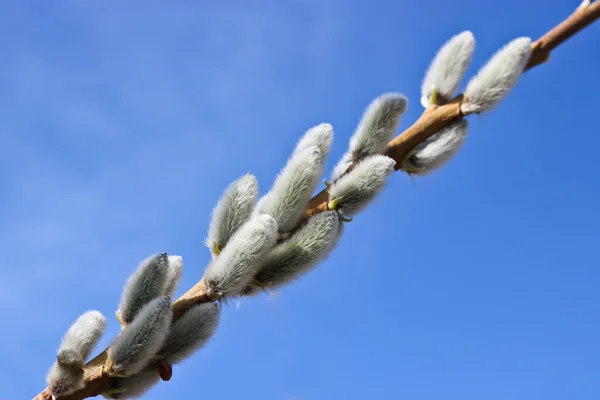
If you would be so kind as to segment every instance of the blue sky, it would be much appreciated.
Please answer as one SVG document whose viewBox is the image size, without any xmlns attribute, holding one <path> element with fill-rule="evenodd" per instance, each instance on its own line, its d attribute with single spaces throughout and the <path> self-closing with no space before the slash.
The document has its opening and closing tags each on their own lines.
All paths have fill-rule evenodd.
<svg viewBox="0 0 600 400">
<path fill-rule="evenodd" d="M 477 47 L 471 73 L 505 42 L 522 35 L 537 37 L 570 13 L 578 1 L 368 1 L 196 2 L 4 1 L 0 13 L 0 110 L 3 153 L 0 162 L 1 307 L 0 398 L 10 400 L 29 399 L 42 388 L 61 336 L 81 312 L 97 308 L 110 319 L 104 347 L 119 328 L 113 317 L 124 280 L 145 256 L 163 251 L 184 256 L 185 270 L 179 294 L 199 279 L 210 254 L 203 245 L 212 207 L 227 183 L 250 170 L 256 175 L 265 193 L 303 131 L 323 121 L 332 123 L 337 137 L 327 166 L 331 168 L 342 153 L 365 106 L 380 93 L 400 90 L 412 101 L 401 126 L 405 128 L 421 114 L 419 88 L 424 71 L 437 48 L 452 35 L 469 28 L 476 37 Z M 173 381 L 156 386 L 145 398 L 277 399 L 292 400 L 391 398 L 418 400 L 597 399 L 600 395 L 600 330 L 599 295 L 600 179 L 597 90 L 600 86 L 599 22 L 555 51 L 550 63 L 527 73 L 502 105 L 482 117 L 472 117 L 470 135 L 458 157 L 436 174 L 414 181 L 398 172 L 376 204 L 349 224 L 337 251 L 311 275 L 275 294 L 248 300 L 227 308 L 215 338 L 204 350 L 175 368 Z"/>
</svg>

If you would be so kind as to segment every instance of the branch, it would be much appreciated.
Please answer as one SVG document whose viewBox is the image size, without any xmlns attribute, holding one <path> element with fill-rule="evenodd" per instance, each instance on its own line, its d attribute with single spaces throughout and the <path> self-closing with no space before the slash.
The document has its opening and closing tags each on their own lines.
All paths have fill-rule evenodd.
<svg viewBox="0 0 600 400">
<path fill-rule="evenodd" d="M 426 109 L 415 123 L 391 141 L 387 146 L 386 155 L 396 160 L 396 170 L 401 170 L 405 156 L 416 146 L 443 128 L 465 116 L 460 109 L 464 96 L 460 94 L 447 104 L 439 106 L 434 105 Z M 596 1 L 586 6 L 585 3 L 567 18 L 533 43 L 529 61 L 526 66 L 526 71 L 547 61 L 552 50 L 600 17 L 600 1 Z M 326 188 L 311 199 L 305 214 L 305 219 L 317 213 L 327 210 L 328 197 Z"/>
<path fill-rule="evenodd" d="M 60 400 L 79 400 L 100 395 L 105 388 L 110 387 L 110 379 L 103 374 L 103 367 L 107 358 L 107 351 L 105 350 L 88 363 L 85 368 L 84 388 L 66 397 L 61 398 Z M 200 280 L 187 292 L 174 302 L 172 307 L 174 319 L 178 318 L 195 304 L 215 301 L 206 295 L 206 287 L 204 280 Z M 35 400 L 52 400 L 52 396 L 49 390 L 47 388 L 33 399 Z"/>
<path fill-rule="evenodd" d="M 414 147 L 454 121 L 461 119 L 466 116 L 460 110 L 464 95 L 460 94 L 449 103 L 441 106 L 432 106 L 426 109 L 417 121 L 388 144 L 386 154 L 396 161 L 396 169 L 400 171 L 405 157 Z M 532 44 L 532 51 L 526 69 L 528 70 L 547 61 L 552 50 L 600 17 L 600 1 L 591 2 L 584 0 L 581 6 L 572 14 L 562 22 L 549 31 Z M 85 387 L 71 395 L 56 400 L 79 400 L 100 395 L 106 389 L 110 387 L 110 379 L 103 374 L 103 368 L 107 357 L 106 350 L 85 365 Z M 207 296 L 204 280 L 200 280 L 186 293 L 173 303 L 173 313 L 175 319 L 179 317 L 188 309 L 195 304 L 209 302 L 216 300 Z M 327 190 L 323 190 L 311 199 L 305 213 L 305 219 L 312 215 L 327 210 L 328 198 Z M 47 388 L 34 398 L 34 400 L 52 400 L 52 396 Z"/>
</svg>

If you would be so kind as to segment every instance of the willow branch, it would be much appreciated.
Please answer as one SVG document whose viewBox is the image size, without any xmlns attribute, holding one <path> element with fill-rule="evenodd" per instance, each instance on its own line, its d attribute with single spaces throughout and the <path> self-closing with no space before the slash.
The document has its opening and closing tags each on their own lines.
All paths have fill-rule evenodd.
<svg viewBox="0 0 600 400">
<path fill-rule="evenodd" d="M 387 147 L 386 154 L 396 161 L 396 169 L 400 170 L 405 157 L 414 147 L 454 121 L 466 117 L 461 113 L 460 106 L 464 97 L 462 93 L 445 105 L 428 107 L 415 123 L 391 141 Z M 547 61 L 551 51 L 594 21 L 600 17 L 600 0 L 589 4 L 585 3 L 566 19 L 545 34 L 532 44 L 532 49 L 526 71 Z M 106 361 L 107 355 L 106 350 L 85 365 L 85 387 L 71 395 L 56 400 L 79 400 L 100 395 L 106 389 L 110 387 L 110 379 L 103 374 L 103 367 Z M 174 319 L 178 317 L 195 304 L 215 301 L 207 296 L 204 280 L 200 280 L 187 292 L 173 303 Z M 323 190 L 311 199 L 305 213 L 305 218 L 320 212 L 327 210 L 328 197 L 327 191 Z M 34 400 L 52 400 L 52 396 L 47 388 L 34 398 Z"/>
<path fill-rule="evenodd" d="M 416 146 L 443 128 L 466 116 L 460 110 L 464 95 L 460 94 L 447 104 L 439 106 L 434 105 L 426 109 L 415 123 L 391 141 L 387 145 L 386 155 L 396 160 L 396 170 L 400 170 L 407 154 Z M 532 45 L 532 49 L 525 71 L 529 70 L 549 60 L 550 52 L 571 37 L 600 17 L 600 1 L 596 1 L 586 6 L 578 8 L 573 14 L 535 41 Z M 326 188 L 311 199 L 305 214 L 306 218 L 317 213 L 327 210 L 328 197 Z"/>
</svg>

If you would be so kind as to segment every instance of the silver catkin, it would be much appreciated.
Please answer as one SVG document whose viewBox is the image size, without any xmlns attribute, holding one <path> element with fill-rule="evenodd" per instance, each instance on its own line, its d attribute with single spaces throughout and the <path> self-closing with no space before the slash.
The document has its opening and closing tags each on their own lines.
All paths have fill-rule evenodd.
<svg viewBox="0 0 600 400">
<path fill-rule="evenodd" d="M 207 268 L 203 278 L 208 286 L 207 295 L 216 298 L 238 295 L 254 276 L 262 260 L 275 243 L 277 239 L 277 223 L 273 217 L 263 214 L 254 217 L 243 225 L 234 236 L 229 244 L 217 259 L 212 261 Z"/>
<path fill-rule="evenodd" d="M 71 349 L 78 353 L 83 360 L 87 359 L 90 353 L 103 334 L 106 324 L 106 319 L 99 311 L 93 310 L 84 313 L 74 322 L 65 334 L 62 340 L 59 350 L 67 349 Z"/>
<path fill-rule="evenodd" d="M 333 142 L 333 127 L 327 123 L 322 123 L 309 129 L 298 142 L 292 155 L 292 157 L 314 146 L 316 146 L 319 150 L 323 161 L 327 156 Z"/>
<path fill-rule="evenodd" d="M 333 182 L 341 177 L 348 169 L 352 165 L 353 161 L 352 157 L 352 153 L 349 149 L 341 158 L 335 166 L 331 175 L 331 181 Z"/>
<path fill-rule="evenodd" d="M 421 103 L 426 108 L 430 105 L 435 88 L 435 104 L 441 105 L 446 103 L 452 99 L 458 86 L 471 62 L 473 53 L 475 46 L 475 40 L 473 34 L 469 31 L 465 31 L 449 39 L 440 49 L 429 66 L 422 84 L 421 93 Z"/>
<path fill-rule="evenodd" d="M 267 256 L 259 271 L 250 285 L 262 288 L 276 288 L 296 279 L 307 273 L 330 254 L 338 240 L 341 232 L 341 222 L 336 211 L 326 211 L 310 217 L 306 224 L 285 241 L 273 249 Z"/>
<path fill-rule="evenodd" d="M 468 130 L 468 123 L 465 119 L 461 119 L 444 128 L 427 139 L 412 150 L 402 165 L 403 170 L 412 174 L 419 175 L 425 175 L 439 168 L 447 163 L 461 148 L 467 136 Z"/>
<path fill-rule="evenodd" d="M 395 164 L 394 160 L 386 156 L 376 155 L 364 159 L 355 166 L 351 172 L 345 175 L 329 187 L 329 208 L 341 211 L 344 214 L 349 216 L 358 213 L 372 201 L 385 185 L 386 178 L 393 172 Z"/>
<path fill-rule="evenodd" d="M 172 324 L 170 331 L 158 355 L 164 358 L 168 363 L 175 364 L 180 362 L 202 347 L 213 335 L 218 325 L 220 316 L 220 307 L 218 303 L 204 303 L 195 305 L 187 311 Z"/>
<path fill-rule="evenodd" d="M 510 91 L 516 84 L 519 78 L 522 74 L 527 63 L 531 52 L 531 39 L 526 37 L 521 37 L 510 42 L 496 53 L 469 82 L 464 92 L 465 98 L 461 107 L 461 111 L 465 114 L 478 113 L 490 110 L 500 102 Z"/>
<path fill-rule="evenodd" d="M 164 293 L 165 285 L 168 269 L 168 257 L 166 253 L 162 253 L 149 257 L 142 261 L 134 273 L 128 278 L 123 291 L 117 314 L 122 323 L 127 324 L 133 321 L 140 309 L 150 301 Z"/>
<path fill-rule="evenodd" d="M 46 378 L 50 390 L 54 397 L 58 398 L 66 396 L 84 387 L 83 377 L 84 373 L 83 368 L 85 360 L 103 333 L 106 323 L 105 317 L 98 311 L 93 310 L 82 314 L 71 326 L 65 334 L 62 340 L 57 354 L 56 361 L 51 368 Z"/>
<path fill-rule="evenodd" d="M 271 190 L 260 203 L 259 213 L 271 215 L 277 222 L 279 231 L 283 233 L 291 231 L 300 220 L 322 174 L 323 160 L 321 152 L 317 146 L 313 146 L 292 156 L 275 181 Z"/>
<path fill-rule="evenodd" d="M 53 364 L 48 373 L 46 379 L 48 387 L 54 398 L 59 399 L 85 387 L 84 380 L 83 360 L 78 353 L 71 349 L 67 349 L 60 352 L 57 356 L 57 361 Z"/>
<path fill-rule="evenodd" d="M 387 145 L 396 131 L 401 117 L 405 110 L 408 102 L 405 96 L 399 93 L 386 93 L 378 97 L 369 105 L 356 129 L 350 143 L 350 148 L 352 153 L 353 161 L 358 161 L 370 155 L 381 154 L 385 151 Z"/>
<path fill-rule="evenodd" d="M 405 96 L 399 93 L 385 93 L 373 100 L 367 108 L 350 141 L 349 149 L 335 167 L 332 176 L 332 180 L 338 180 L 351 164 L 359 161 L 366 157 L 384 153 L 387 145 L 396 131 L 402 115 L 405 112 L 408 102 Z"/>
<path fill-rule="evenodd" d="M 233 235 L 249 218 L 255 205 L 258 194 L 258 183 L 255 177 L 252 173 L 248 173 L 231 183 L 225 191 L 214 209 L 206 242 L 207 247 L 209 248 L 214 256 L 218 255 L 225 247 Z"/>
<path fill-rule="evenodd" d="M 123 329 L 108 349 L 108 356 L 105 370 L 109 375 L 120 376 L 130 376 L 139 372 L 143 369 L 162 346 L 169 332 L 172 316 L 170 297 L 163 296 L 153 300 L 144 306 L 134 320 Z"/>
<path fill-rule="evenodd" d="M 181 256 L 173 255 L 168 257 L 168 265 L 165 279 L 164 288 L 162 294 L 168 296 L 173 297 L 177 288 L 183 272 L 183 261 Z"/>
</svg>

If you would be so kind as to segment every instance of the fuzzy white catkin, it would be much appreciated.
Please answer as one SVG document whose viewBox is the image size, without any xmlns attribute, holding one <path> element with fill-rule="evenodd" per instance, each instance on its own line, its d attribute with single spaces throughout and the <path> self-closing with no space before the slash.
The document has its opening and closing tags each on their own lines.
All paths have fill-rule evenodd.
<svg viewBox="0 0 600 400">
<path fill-rule="evenodd" d="M 108 349 L 108 357 L 106 365 L 106 371 L 109 375 L 124 376 L 130 376 L 139 372 L 143 369 L 162 346 L 169 332 L 172 316 L 170 297 L 163 296 L 153 300 L 144 306 L 134 320 L 123 329 Z"/>
<path fill-rule="evenodd" d="M 218 325 L 220 316 L 220 307 L 218 303 L 204 303 L 195 305 L 186 312 L 172 324 L 170 331 L 158 355 L 162 356 L 168 363 L 175 364 L 180 362 L 202 347 L 213 335 Z"/>
<path fill-rule="evenodd" d="M 253 218 L 259 215 L 264 214 L 261 210 L 263 210 L 269 198 L 270 193 L 266 193 L 266 194 L 259 198 L 253 211 L 250 218 Z"/>
<path fill-rule="evenodd" d="M 522 74 L 529 59 L 531 48 L 531 39 L 526 37 L 521 37 L 510 42 L 497 52 L 480 70 L 470 81 L 465 90 L 465 99 L 461 107 L 461 111 L 465 114 L 478 113 L 490 110 L 502 100 L 515 85 Z"/>
<path fill-rule="evenodd" d="M 174 294 L 177 288 L 183 272 L 183 261 L 181 256 L 173 255 L 168 257 L 168 264 L 164 286 L 163 293 L 161 294 L 172 297 Z"/>
<path fill-rule="evenodd" d="M 379 96 L 371 102 L 358 125 L 350 143 L 350 148 L 352 152 L 353 161 L 358 161 L 368 156 L 378 154 L 382 154 L 385 150 L 388 143 L 397 129 L 400 119 L 406 108 L 408 102 L 405 96 L 399 93 L 386 93 Z"/>
<path fill-rule="evenodd" d="M 422 84 L 421 93 L 421 103 L 425 108 L 429 107 L 433 89 L 437 90 L 437 99 L 436 104 L 440 105 L 445 104 L 452 99 L 458 86 L 471 62 L 473 53 L 475 46 L 475 40 L 473 34 L 469 31 L 465 31 L 449 39 L 440 49 L 429 66 Z"/>
<path fill-rule="evenodd" d="M 57 360 L 52 366 L 47 375 L 46 381 L 51 392 L 54 398 L 60 398 L 68 395 L 84 387 L 84 379 L 83 360 L 79 354 L 72 350 L 68 349 L 59 353 Z"/>
<path fill-rule="evenodd" d="M 65 349 L 71 349 L 78 353 L 85 362 L 91 351 L 103 334 L 106 324 L 106 318 L 98 311 L 92 310 L 86 312 L 77 318 L 77 319 L 66 332 L 59 347 L 59 351 Z"/>
<path fill-rule="evenodd" d="M 292 157 L 314 146 L 319 148 L 323 162 L 330 150 L 333 140 L 333 127 L 327 123 L 322 123 L 309 129 L 298 142 L 292 155 Z"/>
<path fill-rule="evenodd" d="M 263 214 L 252 218 L 239 229 L 219 257 L 208 265 L 203 278 L 208 286 L 207 295 L 218 297 L 238 295 L 241 290 L 246 286 L 256 273 L 262 260 L 268 252 L 275 245 L 277 238 L 277 223 L 273 217 Z"/>
<path fill-rule="evenodd" d="M 331 175 L 331 181 L 333 182 L 341 177 L 348 169 L 353 163 L 352 157 L 352 153 L 349 149 L 341 158 L 335 166 Z"/>
<path fill-rule="evenodd" d="M 255 177 L 252 173 L 247 173 L 230 184 L 224 192 L 214 209 L 206 242 L 207 247 L 213 252 L 217 248 L 219 252 L 223 250 L 233 235 L 239 228 L 244 223 L 249 219 L 257 199 L 258 193 L 258 183 Z"/>
<path fill-rule="evenodd" d="M 399 93 L 385 93 L 374 99 L 367 108 L 350 141 L 350 145 L 348 151 L 337 164 L 332 175 L 332 180 L 337 180 L 347 169 L 352 162 L 357 162 L 368 156 L 384 153 L 387 145 L 396 131 L 402 115 L 405 112 L 408 102 L 405 96 Z"/>
<path fill-rule="evenodd" d="M 111 388 L 102 394 L 102 396 L 108 399 L 132 399 L 139 398 L 155 385 L 160 380 L 160 376 L 156 365 L 152 364 L 143 369 L 143 370 L 132 376 L 124 378 L 111 378 Z"/>
<path fill-rule="evenodd" d="M 106 325 L 106 318 L 98 311 L 93 310 L 84 313 L 72 324 L 65 334 L 62 340 L 57 354 L 56 361 L 51 368 L 46 379 L 51 392 L 56 397 L 62 397 L 82 388 L 84 385 L 83 377 L 84 373 L 83 368 L 85 360 L 101 336 Z"/>
<path fill-rule="evenodd" d="M 128 279 L 125 285 L 117 313 L 123 323 L 131 323 L 140 309 L 150 301 L 164 293 L 168 267 L 168 257 L 166 253 L 151 256 L 142 261 L 134 273 Z"/>
<path fill-rule="evenodd" d="M 62 348 L 57 352 L 56 361 L 57 364 L 63 367 L 78 368 L 83 368 L 85 360 L 80 353 L 75 350 L 71 348 Z"/>
<path fill-rule="evenodd" d="M 340 237 L 341 225 L 337 211 L 327 211 L 312 216 L 303 227 L 296 232 L 288 239 L 276 247 L 269 253 L 253 281 L 262 287 L 275 288 L 283 285 L 307 273 L 315 266 L 329 255 Z"/>
<path fill-rule="evenodd" d="M 270 191 L 260 203 L 261 207 L 258 213 L 271 215 L 277 221 L 279 232 L 284 233 L 291 231 L 300 220 L 322 174 L 323 160 L 321 152 L 316 145 L 292 156 L 277 177 Z"/>
<path fill-rule="evenodd" d="M 420 144 L 411 152 L 411 156 L 406 159 L 402 165 L 402 169 L 410 173 L 417 175 L 425 175 L 439 168 L 448 162 L 458 151 L 462 146 L 467 136 L 468 130 L 468 123 L 465 119 L 461 119 L 444 128 L 430 137 Z"/>
<path fill-rule="evenodd" d="M 336 182 L 330 186 L 329 190 L 330 205 L 332 200 L 337 201 L 337 207 L 344 215 L 353 215 L 359 212 L 372 201 L 385 185 L 386 178 L 394 171 L 395 161 L 387 156 L 377 155 L 365 158 L 356 165 L 351 172 L 343 176 Z"/>
</svg>

